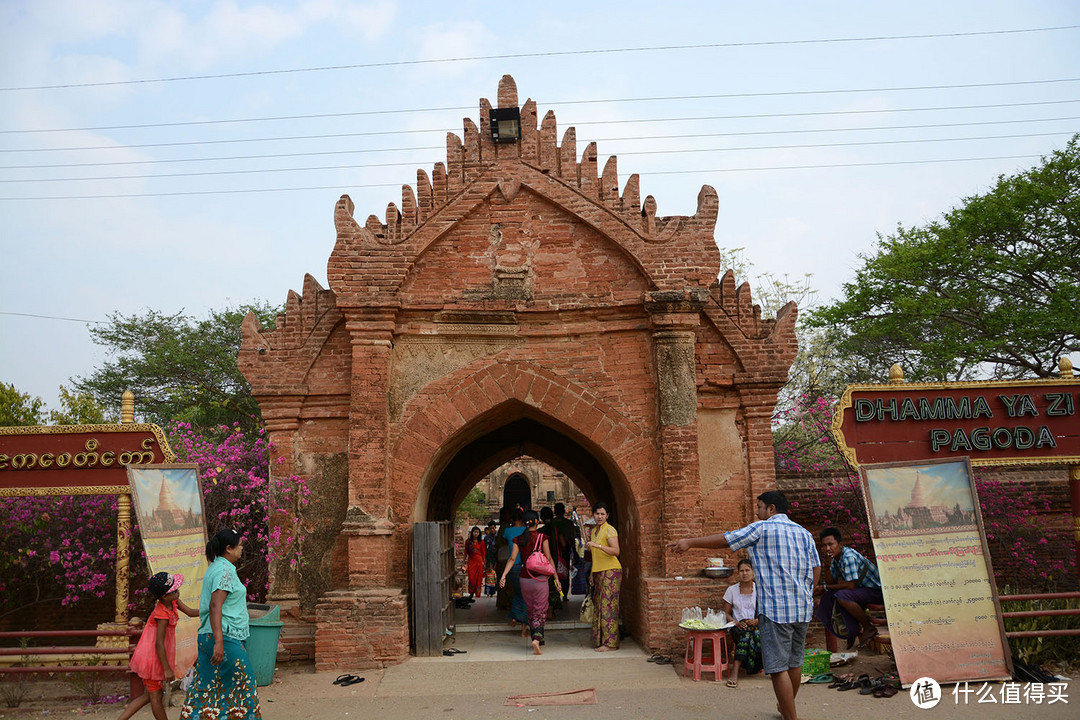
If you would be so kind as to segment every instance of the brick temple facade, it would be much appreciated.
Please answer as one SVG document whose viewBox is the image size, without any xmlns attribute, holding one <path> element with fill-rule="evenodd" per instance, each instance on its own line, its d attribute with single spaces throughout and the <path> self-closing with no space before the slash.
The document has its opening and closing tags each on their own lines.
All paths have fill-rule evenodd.
<svg viewBox="0 0 1080 720">
<path fill-rule="evenodd" d="M 623 622 L 650 651 L 673 649 L 683 638 L 677 626 L 682 607 L 696 603 L 715 605 L 723 586 L 701 576 L 698 554 L 675 557 L 663 547 L 669 540 L 743 525 L 753 518 L 753 497 L 775 485 L 770 426 L 776 396 L 796 352 L 794 303 L 773 319 L 762 318 L 748 288 L 723 269 L 714 234 L 720 200 L 712 187 L 702 187 L 693 216 L 662 217 L 652 196 L 640 199 L 638 175 L 631 175 L 621 190 L 614 156 L 600 167 L 595 142 L 579 152 L 573 127 L 559 136 L 552 111 L 540 118 L 534 101 L 520 105 L 520 138 L 510 142 L 492 140 L 488 100 L 480 100 L 478 123 L 466 118 L 462 138 L 448 133 L 446 161 L 417 172 L 416 186 L 403 186 L 401 201 L 357 224 L 348 195 L 335 208 L 337 240 L 328 262 L 329 290 L 307 275 L 300 295 L 291 291 L 274 329 L 262 329 L 253 315 L 245 319 L 239 363 L 260 405 L 280 464 L 271 465 L 276 476 L 302 475 L 313 494 L 306 508 L 279 507 L 274 523 L 300 547 L 301 559 L 294 569 L 287 558 L 274 564 L 271 597 L 289 610 L 284 645 L 294 656 L 314 656 L 318 670 L 400 663 L 409 653 L 410 539 L 416 521 L 447 520 L 466 493 L 492 471 L 525 454 L 563 472 L 591 501 L 608 500 L 620 536 L 625 574 L 621 598 Z M 497 108 L 519 108 L 516 83 L 507 75 L 499 83 Z"/>
</svg>

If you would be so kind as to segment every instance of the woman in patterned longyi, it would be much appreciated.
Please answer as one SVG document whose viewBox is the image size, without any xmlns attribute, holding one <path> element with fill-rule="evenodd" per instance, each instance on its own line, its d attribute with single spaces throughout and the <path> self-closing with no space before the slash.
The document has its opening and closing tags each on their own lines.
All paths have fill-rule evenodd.
<svg viewBox="0 0 1080 720">
<path fill-rule="evenodd" d="M 262 720 L 255 678 L 250 668 L 245 644 L 249 634 L 249 619 L 246 600 L 247 590 L 238 578 L 235 567 L 242 555 L 243 547 L 241 537 L 234 530 L 222 529 L 206 545 L 206 554 L 209 564 L 203 580 L 200 607 L 201 624 L 198 633 L 198 654 L 195 677 L 188 691 L 180 719 L 227 718 L 231 720 Z"/>
<path fill-rule="evenodd" d="M 608 524 L 609 513 L 606 503 L 598 502 L 592 509 L 594 519 L 597 524 L 586 547 L 592 551 L 592 601 L 595 609 L 592 626 L 592 643 L 597 652 L 617 650 L 620 642 L 619 623 L 619 597 L 622 575 L 622 569 L 618 557 L 620 553 L 618 534 L 614 527 Z"/>
</svg>

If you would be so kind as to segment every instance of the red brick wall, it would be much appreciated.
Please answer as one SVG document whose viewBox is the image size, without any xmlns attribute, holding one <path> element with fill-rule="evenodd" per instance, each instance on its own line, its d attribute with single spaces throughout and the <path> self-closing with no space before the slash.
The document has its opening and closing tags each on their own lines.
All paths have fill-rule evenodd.
<svg viewBox="0 0 1080 720">
<path fill-rule="evenodd" d="M 466 119 L 463 137 L 448 136 L 446 160 L 419 174 L 385 216 L 357 224 L 351 199 L 343 195 L 334 211 L 337 240 L 327 268 L 330 291 L 306 277 L 302 294 L 290 293 L 275 331 L 265 331 L 249 316 L 239 359 L 284 461 L 277 471 L 300 475 L 319 495 L 299 517 L 279 516 L 280 526 L 301 534 L 306 552 L 298 574 L 276 567 L 271 597 L 298 601 L 297 615 L 315 624 L 314 651 L 318 667 L 355 667 L 399 661 L 409 640 L 406 608 L 411 522 L 429 519 L 429 503 L 440 511 L 486 473 L 515 456 L 516 447 L 477 451 L 475 474 L 446 475 L 461 487 L 439 486 L 443 472 L 463 451 L 514 422 L 529 420 L 550 431 L 534 456 L 566 472 L 590 500 L 613 500 L 625 571 L 622 598 L 625 623 L 649 645 L 671 643 L 669 578 L 700 568 L 699 558 L 674 558 L 663 546 L 667 539 L 740 526 L 752 515 L 752 497 L 774 485 L 769 417 L 796 350 L 793 305 L 774 319 L 762 319 L 746 285 L 736 287 L 731 272 L 718 282 L 721 261 L 713 235 L 719 205 L 714 189 L 702 187 L 694 216 L 659 216 L 654 198 L 641 199 L 636 175 L 620 185 L 614 157 L 600 167 L 595 143 L 579 153 L 572 127 L 559 138 L 553 113 L 540 117 L 533 101 L 523 103 L 521 142 L 496 147 L 490 140 L 485 99 L 476 125 Z M 700 462 L 698 408 L 724 412 L 707 437 L 735 462 L 719 477 Z M 499 106 L 518 105 L 516 86 L 508 75 L 499 83 Z M 687 583 L 705 598 L 715 583 Z"/>
</svg>

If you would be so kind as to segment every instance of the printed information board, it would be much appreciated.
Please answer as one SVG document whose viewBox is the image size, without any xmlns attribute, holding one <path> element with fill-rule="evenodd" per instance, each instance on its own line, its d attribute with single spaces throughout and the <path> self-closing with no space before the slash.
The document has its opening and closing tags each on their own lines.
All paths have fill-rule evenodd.
<svg viewBox="0 0 1080 720">
<path fill-rule="evenodd" d="M 976 680 L 1009 680 L 1013 674 L 991 561 L 984 539 L 981 514 L 967 458 L 956 460 L 862 465 L 860 473 L 889 623 L 890 638 L 900 678 L 905 687 L 927 675 L 942 684 Z"/>
<path fill-rule="evenodd" d="M 168 464 L 151 466 L 128 467 L 128 475 L 142 539 L 151 572 L 181 573 L 184 577 L 179 598 L 191 608 L 199 609 L 202 583 L 207 567 L 205 556 L 206 537 L 201 488 L 197 465 Z M 193 665 L 197 657 L 197 633 L 200 620 L 181 614 L 176 630 L 176 673 L 179 678 Z"/>
</svg>

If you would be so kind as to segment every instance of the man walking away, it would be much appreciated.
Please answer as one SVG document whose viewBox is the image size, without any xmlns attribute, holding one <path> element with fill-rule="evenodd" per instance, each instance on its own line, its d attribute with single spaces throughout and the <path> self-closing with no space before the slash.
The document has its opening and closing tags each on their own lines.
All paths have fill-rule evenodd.
<svg viewBox="0 0 1080 720">
<path fill-rule="evenodd" d="M 788 502 L 783 493 L 771 490 L 757 497 L 756 515 L 760 520 L 740 529 L 709 536 L 677 540 L 669 544 L 669 548 L 680 554 L 691 548 L 729 548 L 733 550 L 747 549 L 752 559 L 760 589 L 757 609 L 765 672 L 769 674 L 782 720 L 797 720 L 795 698 L 799 690 L 807 629 L 813 614 L 813 590 L 820 577 L 820 562 L 812 533 L 787 518 Z"/>
</svg>

